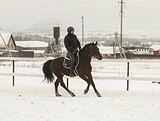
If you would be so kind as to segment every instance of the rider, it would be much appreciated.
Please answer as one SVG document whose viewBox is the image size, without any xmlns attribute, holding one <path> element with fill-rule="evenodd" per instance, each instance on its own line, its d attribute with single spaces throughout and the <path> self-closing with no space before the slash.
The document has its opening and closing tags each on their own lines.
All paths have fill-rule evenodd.
<svg viewBox="0 0 160 121">
<path fill-rule="evenodd" d="M 71 26 L 67 28 L 67 31 L 69 33 L 65 36 L 64 41 L 65 46 L 68 52 L 68 53 L 70 60 L 70 75 L 71 77 L 74 76 L 74 71 L 73 73 L 74 67 L 75 57 L 77 53 L 78 49 L 78 47 L 80 51 L 81 47 L 79 40 L 78 40 L 76 35 L 74 33 L 74 28 Z"/>
</svg>

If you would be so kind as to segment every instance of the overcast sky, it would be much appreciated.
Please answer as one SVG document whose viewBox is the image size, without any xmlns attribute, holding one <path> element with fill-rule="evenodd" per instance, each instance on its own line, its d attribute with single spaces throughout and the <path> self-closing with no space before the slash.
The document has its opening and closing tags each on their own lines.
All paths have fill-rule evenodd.
<svg viewBox="0 0 160 121">
<path fill-rule="evenodd" d="M 120 7 L 118 7 L 118 0 L 0 0 L 0 27 L 6 29 L 13 31 L 25 30 L 25 29 L 36 26 L 44 26 L 49 24 L 51 28 L 54 26 L 60 26 L 62 30 L 65 30 L 70 24 L 76 28 L 77 32 L 81 32 L 81 15 L 84 15 L 85 19 L 85 29 L 86 33 L 98 32 L 101 33 L 101 32 L 114 33 L 115 31 L 119 31 L 120 22 L 120 18 L 119 13 Z M 160 35 L 160 0 L 124 0 L 126 3 L 124 10 L 124 33 L 129 34 L 153 34 Z"/>
</svg>

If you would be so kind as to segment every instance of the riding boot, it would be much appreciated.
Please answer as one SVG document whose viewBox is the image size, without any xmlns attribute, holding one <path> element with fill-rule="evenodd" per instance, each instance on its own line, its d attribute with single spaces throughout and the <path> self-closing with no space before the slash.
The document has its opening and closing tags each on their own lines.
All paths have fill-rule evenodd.
<svg viewBox="0 0 160 121">
<path fill-rule="evenodd" d="M 70 77 L 74 77 L 75 76 L 74 71 L 74 67 L 75 66 L 71 65 L 70 70 Z"/>
<path fill-rule="evenodd" d="M 74 77 L 75 75 L 72 69 L 70 69 L 70 77 Z"/>
<path fill-rule="evenodd" d="M 75 76 L 74 71 L 73 73 L 74 68 L 75 56 L 74 58 L 75 54 L 75 53 L 71 51 L 68 51 L 68 52 L 70 59 L 70 77 L 74 77 Z"/>
</svg>

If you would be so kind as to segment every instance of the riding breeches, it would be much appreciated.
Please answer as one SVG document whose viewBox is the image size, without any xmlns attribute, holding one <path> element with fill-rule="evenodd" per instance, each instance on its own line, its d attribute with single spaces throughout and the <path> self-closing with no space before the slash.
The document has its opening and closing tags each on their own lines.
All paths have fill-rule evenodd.
<svg viewBox="0 0 160 121">
<path fill-rule="evenodd" d="M 70 60 L 70 65 L 72 71 L 74 68 L 75 59 L 76 53 L 72 51 L 68 51 L 68 53 Z"/>
</svg>

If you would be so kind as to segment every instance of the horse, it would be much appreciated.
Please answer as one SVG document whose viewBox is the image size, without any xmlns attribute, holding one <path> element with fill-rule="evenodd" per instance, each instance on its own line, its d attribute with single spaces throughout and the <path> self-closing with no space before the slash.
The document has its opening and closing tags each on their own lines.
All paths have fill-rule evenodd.
<svg viewBox="0 0 160 121">
<path fill-rule="evenodd" d="M 85 93 L 86 95 L 89 90 L 91 84 L 95 92 L 98 97 L 101 97 L 101 95 L 96 88 L 95 84 L 93 80 L 91 72 L 92 70 L 91 61 L 92 57 L 94 57 L 99 60 L 102 60 L 102 56 L 99 51 L 99 48 L 97 47 L 97 43 L 98 42 L 94 43 L 95 42 L 87 44 L 78 52 L 79 54 L 79 63 L 76 69 L 77 71 L 77 76 L 78 76 L 82 79 L 87 83 L 87 87 L 84 91 L 84 95 Z M 67 88 L 63 80 L 63 77 L 64 75 L 69 76 L 70 74 L 70 69 L 66 69 L 63 65 L 63 60 L 64 62 L 65 57 L 58 57 L 58 58 L 51 60 L 46 61 L 43 66 L 43 70 L 45 81 L 46 79 L 48 83 L 53 83 L 54 78 L 54 74 L 57 78 L 54 84 L 55 86 L 55 94 L 58 98 L 59 97 L 63 95 L 59 94 L 58 89 L 59 83 L 73 98 L 75 95 L 75 94 Z"/>
</svg>

